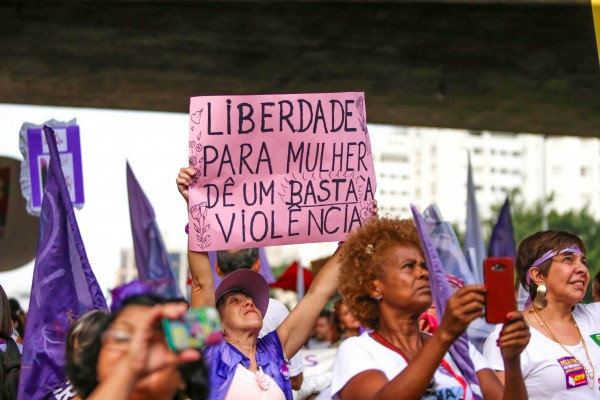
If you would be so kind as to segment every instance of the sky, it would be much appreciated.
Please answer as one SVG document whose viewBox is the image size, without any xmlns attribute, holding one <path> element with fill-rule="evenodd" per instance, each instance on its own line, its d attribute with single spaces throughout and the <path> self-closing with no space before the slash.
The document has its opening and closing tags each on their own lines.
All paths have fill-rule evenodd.
<svg viewBox="0 0 600 400">
<path fill-rule="evenodd" d="M 126 180 L 126 161 L 128 160 L 139 182 L 152 205 L 167 248 L 172 249 L 186 249 L 187 237 L 184 230 L 187 220 L 186 206 L 177 189 L 175 179 L 180 168 L 188 165 L 188 114 L 35 106 L 0 104 L 0 155 L 23 160 L 19 147 L 19 134 L 22 124 L 27 122 L 39 125 L 51 119 L 66 122 L 76 118 L 80 127 L 85 203 L 81 210 L 76 210 L 76 215 L 90 264 L 106 296 L 115 283 L 116 272 L 121 262 L 121 248 L 132 248 L 132 243 Z M 0 272 L 0 282 L 9 296 L 19 296 L 25 309 L 29 306 L 22 294 L 30 292 L 33 273 L 33 262 L 22 267 L 9 272 Z M 305 267 L 310 259 L 330 254 L 335 244 L 327 243 L 314 247 L 309 251 L 302 251 L 302 245 L 289 247 L 290 252 L 303 255 L 301 261 Z"/>
<path fill-rule="evenodd" d="M 77 219 L 90 263 L 103 290 L 113 287 L 116 271 L 120 264 L 120 249 L 132 246 L 126 182 L 126 161 L 127 159 L 152 204 L 167 247 L 185 248 L 187 237 L 184 231 L 187 220 L 186 205 L 177 190 L 175 179 L 180 167 L 187 166 L 188 123 L 187 114 L 30 106 L 0 104 L 0 155 L 23 159 L 19 147 L 19 132 L 23 123 L 28 122 L 38 125 L 53 118 L 65 122 L 75 118 L 80 126 L 85 197 L 85 206 L 76 212 Z M 33 262 L 12 271 L 0 273 L 0 282 L 9 296 L 15 292 L 26 292 L 30 290 L 33 272 Z"/>
</svg>

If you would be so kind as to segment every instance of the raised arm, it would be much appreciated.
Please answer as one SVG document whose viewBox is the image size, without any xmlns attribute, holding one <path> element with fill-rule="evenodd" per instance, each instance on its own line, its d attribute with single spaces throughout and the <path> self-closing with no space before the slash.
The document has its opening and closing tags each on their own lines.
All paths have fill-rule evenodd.
<svg viewBox="0 0 600 400">
<path fill-rule="evenodd" d="M 304 344 L 311 334 L 317 319 L 327 302 L 337 290 L 338 284 L 340 264 L 339 263 L 339 255 L 340 249 L 339 247 L 318 273 L 312 283 L 307 293 L 277 329 L 277 333 L 281 342 L 285 355 L 288 359 L 295 355 Z"/>
<path fill-rule="evenodd" d="M 188 264 L 192 278 L 191 307 L 215 306 L 214 287 L 213 277 L 207 252 L 193 252 L 188 248 Z M 189 167 L 187 168 L 181 168 L 176 179 L 177 186 L 180 193 L 188 206 L 189 202 L 189 186 L 193 181 L 194 169 Z"/>
<path fill-rule="evenodd" d="M 498 347 L 500 347 L 505 369 L 502 373 L 503 382 L 492 370 L 488 369 L 482 370 L 478 375 L 485 399 L 523 400 L 528 398 L 520 363 L 520 355 L 529 342 L 530 334 L 528 325 L 524 322 L 522 312 L 511 312 L 508 316 L 508 320 L 504 325 L 497 343 Z"/>
<path fill-rule="evenodd" d="M 319 272 L 310 287 L 307 293 L 278 328 L 277 332 L 283 348 L 285 355 L 288 359 L 294 356 L 307 340 L 312 332 L 313 328 L 320 313 L 323 309 L 327 302 L 335 293 L 339 285 L 340 255 L 340 245 L 334 253 Z M 378 209 L 377 200 L 373 201 L 373 218 L 378 218 Z"/>
<path fill-rule="evenodd" d="M 461 335 L 472 321 L 481 315 L 483 307 L 485 289 L 483 285 L 470 285 L 464 287 L 455 293 L 449 300 L 441 323 L 437 331 L 427 340 L 417 354 L 400 373 L 390 381 L 380 369 L 371 369 L 361 372 L 350 379 L 338 394 L 342 400 L 389 399 L 420 399 L 428 387 L 434 374 L 448 350 L 457 337 Z"/>
<path fill-rule="evenodd" d="M 192 282 L 191 299 L 190 303 L 192 308 L 208 306 L 215 306 L 214 283 L 212 271 L 207 252 L 195 252 L 188 249 L 188 262 L 190 271 L 192 278 Z"/>
</svg>

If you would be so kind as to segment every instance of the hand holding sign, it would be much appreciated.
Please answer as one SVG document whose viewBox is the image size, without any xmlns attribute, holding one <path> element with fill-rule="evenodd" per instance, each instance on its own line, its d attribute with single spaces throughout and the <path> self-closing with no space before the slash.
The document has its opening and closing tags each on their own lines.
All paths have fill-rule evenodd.
<svg viewBox="0 0 600 400">
<path fill-rule="evenodd" d="M 248 247 L 248 243 L 258 243 L 262 246 L 284 244 L 341 240 L 350 232 L 372 217 L 376 183 L 366 121 L 366 112 L 363 93 L 328 93 L 322 94 L 196 97 L 191 99 L 190 114 L 189 168 L 181 170 L 177 182 L 181 195 L 189 198 L 190 226 L 190 248 L 195 251 L 222 250 Z"/>
<path fill-rule="evenodd" d="M 185 167 L 180 169 L 178 176 L 176 179 L 177 186 L 180 193 L 187 203 L 189 203 L 189 189 L 190 185 L 194 182 L 194 175 L 195 173 L 193 168 L 189 167 L 185 168 Z"/>
</svg>

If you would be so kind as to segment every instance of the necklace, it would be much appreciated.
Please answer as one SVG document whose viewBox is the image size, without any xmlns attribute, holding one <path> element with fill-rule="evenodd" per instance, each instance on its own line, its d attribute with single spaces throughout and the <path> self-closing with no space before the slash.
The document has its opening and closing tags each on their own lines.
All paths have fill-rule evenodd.
<svg viewBox="0 0 600 400">
<path fill-rule="evenodd" d="M 595 375 L 595 371 L 590 357 L 588 351 L 586 343 L 578 325 L 572 314 L 571 315 L 571 320 L 574 324 L 579 334 L 588 362 L 591 372 L 587 366 L 583 363 L 569 350 L 559 341 L 552 331 L 549 326 L 539 312 L 536 306 L 532 305 L 532 309 L 528 312 L 535 314 L 536 318 L 542 327 L 544 328 L 554 341 L 560 345 L 562 349 L 570 355 L 583 367 L 588 378 L 588 383 L 591 389 L 593 386 Z"/>
</svg>

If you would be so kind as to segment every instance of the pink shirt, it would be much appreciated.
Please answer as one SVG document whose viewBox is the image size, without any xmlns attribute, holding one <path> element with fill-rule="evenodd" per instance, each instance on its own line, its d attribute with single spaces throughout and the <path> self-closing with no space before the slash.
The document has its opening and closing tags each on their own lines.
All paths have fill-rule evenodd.
<svg viewBox="0 0 600 400">
<path fill-rule="evenodd" d="M 254 400 L 285 400 L 285 396 L 283 392 L 272 378 L 262 372 L 261 367 L 255 374 L 238 363 L 234 377 L 224 400 L 237 400 L 241 399 Z"/>
</svg>

